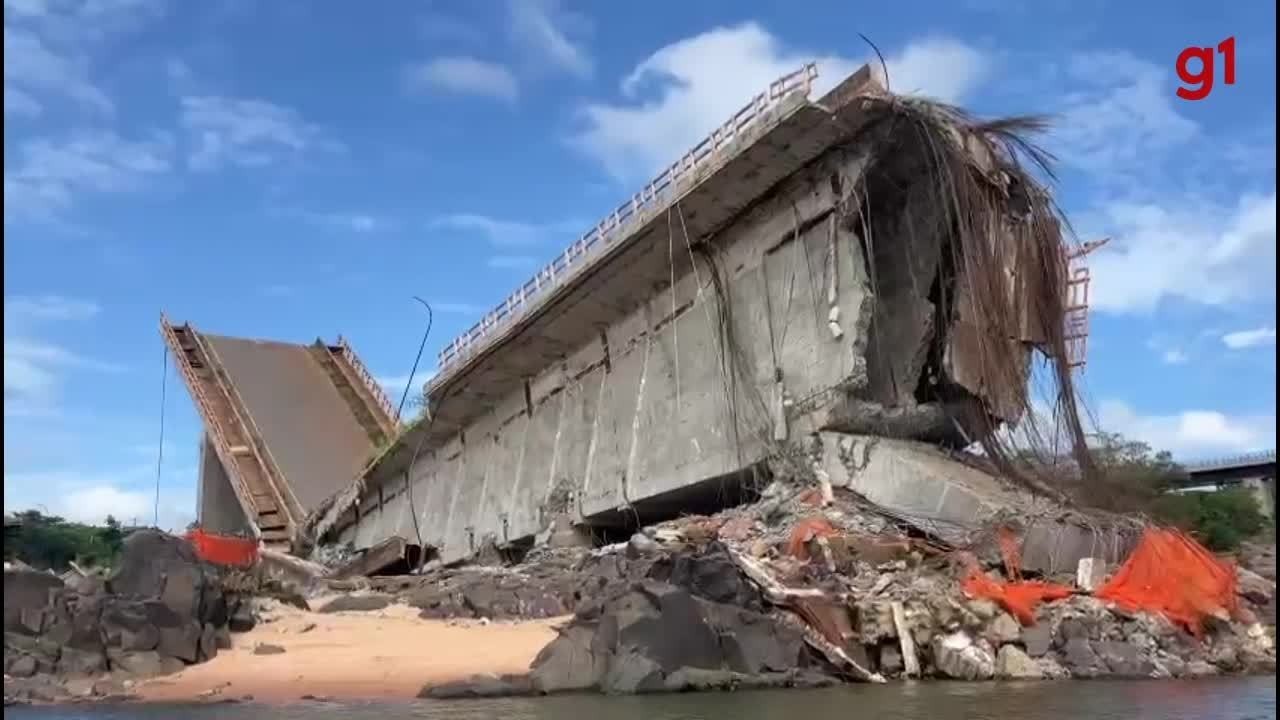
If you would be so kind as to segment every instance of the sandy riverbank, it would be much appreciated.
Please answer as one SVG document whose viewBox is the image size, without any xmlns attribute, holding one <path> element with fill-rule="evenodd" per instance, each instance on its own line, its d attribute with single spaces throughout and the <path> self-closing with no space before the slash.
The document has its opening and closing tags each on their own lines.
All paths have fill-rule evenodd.
<svg viewBox="0 0 1280 720">
<path fill-rule="evenodd" d="M 457 680 L 479 673 L 524 673 L 537 653 L 556 636 L 555 627 L 568 618 L 484 624 L 474 621 L 440 621 L 419 619 L 417 610 L 400 604 L 375 612 L 322 614 L 286 608 L 275 609 L 271 622 L 260 623 L 253 631 L 233 636 L 233 648 L 221 651 L 213 660 L 139 684 L 134 690 L 143 701 L 183 701 L 214 696 L 232 698 L 252 696 L 255 701 L 288 702 L 307 696 L 349 700 L 356 699 L 414 698 L 424 684 Z M 283 654 L 255 654 L 255 648 L 262 643 L 281 646 Z"/>
</svg>

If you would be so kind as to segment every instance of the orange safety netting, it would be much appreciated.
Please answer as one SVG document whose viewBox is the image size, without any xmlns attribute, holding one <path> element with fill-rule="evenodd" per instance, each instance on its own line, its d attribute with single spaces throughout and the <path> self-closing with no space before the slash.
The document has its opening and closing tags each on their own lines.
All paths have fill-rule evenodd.
<svg viewBox="0 0 1280 720">
<path fill-rule="evenodd" d="M 200 558 L 214 564 L 246 567 L 251 566 L 258 560 L 258 541 L 251 539 L 213 535 L 198 529 L 186 532 L 185 538 L 191 542 Z"/>
<path fill-rule="evenodd" d="M 1035 610 L 1042 602 L 1065 598 L 1074 593 L 1073 589 L 1067 586 L 1039 581 L 1021 581 L 1020 556 L 1017 539 L 1009 530 L 1001 528 L 998 538 L 1009 581 L 1000 581 L 993 578 L 978 567 L 976 560 L 969 558 L 969 572 L 962 584 L 963 590 L 972 597 L 989 599 L 1004 608 L 1024 625 L 1032 625 L 1035 621 Z"/>
<path fill-rule="evenodd" d="M 1176 530 L 1152 528 L 1145 531 L 1138 546 L 1126 562 L 1095 595 L 1129 611 L 1159 612 L 1172 621 L 1181 624 L 1194 634 L 1199 635 L 1205 619 L 1211 616 L 1228 617 L 1237 611 L 1236 592 L 1237 577 L 1233 564 L 1218 558 L 1192 538 Z"/>
<path fill-rule="evenodd" d="M 808 560 L 810 556 L 807 543 L 819 537 L 832 537 L 838 533 L 829 521 L 822 517 L 811 517 L 800 521 L 792 529 L 787 546 L 787 553 L 793 557 L 803 560 Z"/>
</svg>

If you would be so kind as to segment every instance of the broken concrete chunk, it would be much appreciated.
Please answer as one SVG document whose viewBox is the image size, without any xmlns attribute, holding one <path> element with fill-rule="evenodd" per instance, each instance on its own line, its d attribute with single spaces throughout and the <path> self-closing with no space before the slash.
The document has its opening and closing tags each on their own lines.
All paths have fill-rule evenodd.
<svg viewBox="0 0 1280 720">
<path fill-rule="evenodd" d="M 1005 645 L 998 651 L 996 677 L 1011 679 L 1040 679 L 1044 677 L 1044 673 L 1038 662 L 1021 649 L 1014 645 Z"/>
<path fill-rule="evenodd" d="M 1104 584 L 1106 579 L 1106 560 L 1102 558 L 1088 557 L 1079 559 L 1076 574 L 1076 585 L 1082 590 L 1089 592 L 1094 592 Z"/>
<path fill-rule="evenodd" d="M 982 640 L 974 641 L 964 630 L 947 635 L 935 637 L 932 648 L 935 667 L 939 673 L 948 678 L 973 681 L 991 679 L 995 673 L 995 660 L 989 644 Z"/>
</svg>

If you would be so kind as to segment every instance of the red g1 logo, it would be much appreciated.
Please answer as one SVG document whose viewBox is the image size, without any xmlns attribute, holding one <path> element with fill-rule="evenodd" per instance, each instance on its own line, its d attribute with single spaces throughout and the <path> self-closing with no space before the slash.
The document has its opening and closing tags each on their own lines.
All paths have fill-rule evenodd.
<svg viewBox="0 0 1280 720">
<path fill-rule="evenodd" d="M 1175 69 L 1183 85 L 1176 90 L 1177 96 L 1185 100 L 1194 101 L 1202 100 L 1210 95 L 1214 87 L 1215 75 L 1215 55 L 1220 54 L 1223 59 L 1223 82 L 1228 85 L 1235 85 L 1235 38 L 1231 36 L 1221 41 L 1216 48 L 1190 46 L 1183 49 L 1177 57 Z"/>
</svg>

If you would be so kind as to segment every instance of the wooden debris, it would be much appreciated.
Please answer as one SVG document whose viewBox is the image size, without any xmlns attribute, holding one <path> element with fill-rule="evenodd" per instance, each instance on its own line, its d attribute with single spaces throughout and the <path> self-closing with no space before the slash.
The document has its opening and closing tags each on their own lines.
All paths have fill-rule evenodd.
<svg viewBox="0 0 1280 720">
<path fill-rule="evenodd" d="M 913 636 L 906 622 L 905 609 L 903 603 L 899 601 L 891 601 L 890 606 L 894 625 L 899 639 L 905 677 L 920 677 L 920 667 Z"/>
</svg>

